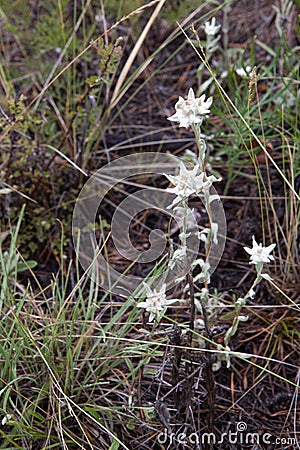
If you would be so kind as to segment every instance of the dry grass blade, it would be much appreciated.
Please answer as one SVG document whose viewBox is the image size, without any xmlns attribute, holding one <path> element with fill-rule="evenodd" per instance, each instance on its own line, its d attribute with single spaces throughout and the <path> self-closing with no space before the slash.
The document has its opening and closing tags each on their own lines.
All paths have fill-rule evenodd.
<svg viewBox="0 0 300 450">
<path fill-rule="evenodd" d="M 166 0 L 160 0 L 150 18 L 146 26 L 140 36 L 131 52 L 129 57 L 119 77 L 114 90 L 110 104 L 110 108 L 108 114 L 120 100 L 126 91 L 120 91 L 125 81 L 135 59 L 151 27 L 158 16 Z"/>
</svg>

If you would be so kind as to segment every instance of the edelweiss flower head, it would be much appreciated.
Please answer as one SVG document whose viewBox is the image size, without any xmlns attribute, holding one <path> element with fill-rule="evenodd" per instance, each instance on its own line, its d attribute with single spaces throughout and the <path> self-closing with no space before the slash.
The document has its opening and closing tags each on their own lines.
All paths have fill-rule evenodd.
<svg viewBox="0 0 300 450">
<path fill-rule="evenodd" d="M 166 293 L 165 295 L 166 288 L 166 284 L 163 284 L 159 291 L 155 290 L 157 289 L 151 290 L 150 287 L 145 283 L 143 283 L 145 288 L 147 292 L 146 297 L 146 301 L 138 303 L 137 307 L 145 308 L 146 311 L 150 313 L 149 320 L 150 322 L 156 317 L 158 320 L 161 314 L 162 315 L 167 307 L 169 305 L 177 301 L 176 299 L 168 300 L 166 298 Z"/>
<path fill-rule="evenodd" d="M 199 165 L 197 164 L 192 170 L 188 170 L 182 162 L 180 164 L 180 171 L 179 175 L 175 176 L 164 174 L 174 186 L 174 188 L 167 188 L 166 191 L 175 194 L 177 197 L 173 202 L 168 208 L 171 208 L 177 205 L 184 199 L 187 199 L 190 195 L 199 193 L 209 189 L 213 182 L 218 180 L 212 175 L 207 178 L 205 172 L 201 172 L 198 176 L 197 174 L 199 170 Z"/>
<path fill-rule="evenodd" d="M 178 122 L 180 127 L 188 128 L 193 125 L 197 124 L 201 124 L 205 116 L 210 113 L 210 107 L 213 101 L 212 97 L 208 98 L 205 102 L 205 94 L 198 98 L 196 98 L 194 92 L 190 87 L 187 100 L 180 96 L 178 101 L 175 106 L 176 113 L 172 116 L 167 119 L 171 121 Z"/>
<path fill-rule="evenodd" d="M 272 244 L 267 247 L 263 247 L 261 243 L 257 245 L 257 243 L 254 236 L 252 238 L 253 244 L 253 248 L 244 247 L 244 250 L 250 255 L 250 259 L 249 264 L 255 264 L 255 265 L 267 262 L 267 263 L 274 259 L 274 257 L 270 254 L 273 250 L 275 248 L 276 244 Z"/>
<path fill-rule="evenodd" d="M 167 192 L 173 193 L 184 198 L 186 198 L 195 193 L 196 193 L 203 183 L 204 172 L 197 176 L 199 170 L 199 166 L 197 163 L 192 170 L 187 170 L 184 163 L 180 162 L 180 171 L 179 175 L 175 176 L 164 174 L 174 186 L 174 188 L 166 188 Z"/>
<path fill-rule="evenodd" d="M 252 67 L 248 65 L 245 68 L 245 69 L 242 67 L 236 69 L 235 72 L 242 78 L 248 78 L 252 70 Z"/>
<path fill-rule="evenodd" d="M 210 22 L 206 22 L 204 28 L 205 34 L 211 36 L 213 36 L 217 34 L 221 27 L 221 25 L 216 25 L 216 20 L 214 16 L 211 21 L 211 24 Z"/>
</svg>

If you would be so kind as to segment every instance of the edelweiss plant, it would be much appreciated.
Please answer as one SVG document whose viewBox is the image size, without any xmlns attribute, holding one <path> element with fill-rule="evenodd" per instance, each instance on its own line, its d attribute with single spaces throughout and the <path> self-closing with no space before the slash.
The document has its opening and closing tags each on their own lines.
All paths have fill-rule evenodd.
<svg viewBox="0 0 300 450">
<path fill-rule="evenodd" d="M 276 244 L 272 244 L 267 247 L 263 247 L 261 243 L 257 244 L 254 235 L 252 238 L 253 246 L 252 248 L 244 247 L 244 250 L 250 255 L 250 259 L 249 264 L 254 264 L 257 272 L 257 275 L 252 285 L 244 297 L 238 298 L 235 303 L 235 309 L 236 315 L 233 322 L 232 326 L 227 330 L 224 340 L 225 345 L 227 350 L 230 351 L 229 344 L 230 339 L 236 334 L 238 327 L 239 323 L 247 321 L 248 317 L 240 315 L 242 308 L 246 303 L 248 299 L 252 299 L 255 297 L 255 293 L 254 289 L 260 282 L 262 278 L 269 278 L 269 275 L 265 274 L 262 274 L 262 270 L 265 263 L 268 263 L 275 258 L 270 254 L 275 248 Z M 230 356 L 228 352 L 227 365 L 229 367 L 230 365 Z M 220 355 L 217 356 L 220 362 Z M 216 368 L 220 368 L 220 365 L 217 365 Z"/>
<path fill-rule="evenodd" d="M 192 273 L 197 267 L 198 273 L 192 276 L 193 284 L 201 283 L 205 286 L 198 293 L 198 300 L 191 297 L 191 314 L 195 309 L 195 305 L 204 318 L 200 319 L 205 325 L 205 329 L 209 331 L 208 315 L 217 309 L 225 306 L 219 301 L 218 296 L 214 296 L 214 305 L 212 309 L 212 302 L 208 287 L 211 278 L 209 256 L 212 243 L 218 245 L 218 224 L 213 221 L 210 206 L 212 202 L 219 199 L 219 195 L 211 195 L 210 188 L 214 182 L 221 180 L 206 173 L 206 143 L 201 137 L 201 125 L 209 113 L 212 102 L 212 97 L 205 101 L 205 94 L 198 98 L 194 95 L 194 91 L 190 88 L 187 99 L 180 97 L 175 106 L 176 113 L 167 119 L 178 123 L 180 127 L 191 127 L 194 132 L 198 150 L 198 157 L 194 166 L 189 170 L 181 161 L 179 175 L 165 175 L 174 187 L 167 187 L 167 191 L 176 195 L 176 197 L 169 208 L 179 212 L 183 218 L 183 232 L 179 235 L 180 243 L 178 248 L 173 254 L 169 263 L 169 267 L 172 271 L 176 265 L 182 263 L 186 257 L 186 240 L 191 234 L 187 228 L 188 217 L 190 213 L 188 206 L 188 201 L 191 196 L 202 194 L 209 220 L 209 227 L 196 232 L 198 239 L 204 243 L 206 257 L 197 259 L 192 264 Z M 226 361 L 228 368 L 230 365 L 230 350 L 229 343 L 231 338 L 237 331 L 239 323 L 247 321 L 248 317 L 240 313 L 248 298 L 254 299 L 255 293 L 255 288 L 264 276 L 262 272 L 264 264 L 274 259 L 271 253 L 275 249 L 275 244 L 264 247 L 256 242 L 254 235 L 252 248 L 244 247 L 246 252 L 250 255 L 250 264 L 255 264 L 257 276 L 245 297 L 238 298 L 235 304 L 236 315 L 224 338 L 224 346 L 217 344 L 216 349 L 217 362 L 212 365 L 213 370 L 219 370 L 222 360 Z M 192 316 L 191 323 L 197 324 L 200 320 Z M 216 32 L 219 30 L 210 28 L 207 23 L 207 31 Z M 189 283 L 185 288 L 191 295 Z M 210 27 L 215 27 L 215 21 L 213 21 Z"/>
<path fill-rule="evenodd" d="M 249 79 L 253 68 L 249 65 L 244 66 L 242 63 L 243 48 L 228 48 L 228 13 L 231 9 L 230 2 L 223 8 L 223 26 L 217 25 L 215 17 L 205 23 L 202 27 L 205 33 L 206 38 L 204 42 L 200 41 L 197 31 L 192 27 L 192 30 L 196 38 L 196 41 L 200 48 L 202 56 L 201 61 L 202 61 L 197 70 L 198 87 L 197 94 L 201 95 L 204 92 L 210 88 L 213 88 L 213 83 L 216 76 L 221 80 L 227 78 L 232 67 L 234 67 L 237 75 L 242 78 Z M 208 77 L 204 82 L 202 77 L 205 72 Z M 222 46 L 220 46 L 219 41 L 221 37 L 220 31 L 222 31 Z M 217 52 L 220 54 L 216 57 Z"/>
<path fill-rule="evenodd" d="M 167 119 L 178 123 L 180 127 L 191 128 L 194 132 L 198 151 L 198 155 L 193 167 L 189 169 L 181 161 L 178 175 L 165 174 L 166 178 L 172 183 L 173 187 L 166 188 L 167 192 L 174 194 L 175 198 L 168 208 L 173 210 L 175 214 L 179 216 L 182 230 L 179 236 L 180 242 L 178 248 L 174 251 L 168 264 L 168 269 L 172 271 L 177 266 L 185 262 L 187 255 L 187 239 L 192 233 L 204 244 L 205 258 L 198 258 L 191 263 L 191 271 L 187 278 L 187 283 L 184 289 L 190 296 L 190 307 L 191 311 L 190 330 L 191 336 L 194 328 L 199 329 L 200 323 L 206 334 L 206 341 L 201 335 L 198 344 L 211 350 L 210 342 L 208 345 L 207 337 L 211 341 L 209 317 L 214 315 L 216 310 L 226 306 L 219 301 L 218 294 L 210 295 L 208 287 L 211 278 L 209 258 L 212 244 L 218 245 L 218 223 L 213 221 L 211 209 L 211 202 L 220 200 L 219 196 L 210 192 L 211 185 L 216 182 L 222 180 L 212 175 L 208 175 L 206 171 L 206 144 L 201 134 L 201 125 L 210 112 L 212 101 L 211 97 L 206 100 L 204 94 L 197 98 L 191 87 L 186 100 L 181 96 L 175 106 L 176 113 Z M 225 334 L 224 345 L 216 344 L 216 362 L 212 362 L 208 352 L 208 359 L 212 370 L 219 370 L 222 361 L 226 361 L 227 367 L 231 365 L 230 356 L 232 352 L 229 343 L 232 337 L 236 334 L 239 323 L 247 321 L 248 317 L 241 314 L 242 309 L 248 299 L 253 299 L 255 295 L 255 288 L 260 282 L 262 278 L 268 278 L 267 274 L 262 273 L 264 265 L 275 259 L 271 254 L 275 247 L 275 243 L 265 247 L 256 242 L 254 235 L 252 241 L 252 248 L 243 247 L 250 256 L 249 264 L 255 265 L 257 275 L 252 285 L 244 297 L 240 297 L 235 302 L 235 317 L 232 324 Z M 137 305 L 150 313 L 149 321 L 160 321 L 169 306 L 175 303 L 176 299 L 166 300 L 166 287 L 164 283 L 159 290 L 152 290 L 145 282 L 146 300 Z M 208 216 L 209 226 L 201 230 L 188 229 L 188 225 L 191 221 L 191 215 L 195 214 L 188 206 L 189 199 L 195 195 L 202 196 Z M 207 24 L 207 31 L 212 33 L 218 31 L 214 20 L 211 24 Z M 194 295 L 194 289 L 191 285 L 191 279 L 193 285 L 201 283 L 203 287 Z M 195 308 L 199 311 L 204 318 L 200 319 L 195 317 Z M 199 273 L 194 274 L 195 268 Z M 184 281 L 180 277 L 177 281 Z"/>
<path fill-rule="evenodd" d="M 207 21 L 204 25 L 204 30 L 206 37 L 206 41 L 204 45 L 205 47 L 205 60 L 207 64 L 213 55 L 218 49 L 218 45 L 217 45 L 219 41 L 221 36 L 218 34 L 222 26 L 216 24 L 216 17 L 212 17 L 211 22 Z M 199 67 L 197 71 L 198 84 L 199 88 L 198 89 L 198 93 L 200 94 L 206 90 L 211 84 L 213 80 L 213 77 L 209 77 L 209 79 L 202 83 L 202 74 L 206 63 L 202 62 Z M 198 35 L 196 35 L 198 40 L 199 40 Z"/>
</svg>

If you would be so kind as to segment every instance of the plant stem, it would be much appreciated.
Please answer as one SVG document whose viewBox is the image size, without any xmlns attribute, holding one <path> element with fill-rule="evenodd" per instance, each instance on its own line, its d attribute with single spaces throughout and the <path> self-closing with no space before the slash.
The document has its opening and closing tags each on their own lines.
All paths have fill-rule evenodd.
<svg viewBox="0 0 300 450">
<path fill-rule="evenodd" d="M 186 279 L 189 286 L 190 298 L 190 314 L 189 335 L 189 345 L 192 346 L 192 342 L 194 327 L 196 311 L 195 305 L 194 290 L 194 285 L 192 271 L 190 270 L 187 275 Z"/>
</svg>

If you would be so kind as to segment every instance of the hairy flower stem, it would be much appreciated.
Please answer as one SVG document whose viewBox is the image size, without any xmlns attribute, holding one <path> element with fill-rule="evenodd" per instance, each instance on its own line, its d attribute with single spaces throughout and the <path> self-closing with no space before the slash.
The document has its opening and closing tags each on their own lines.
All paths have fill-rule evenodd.
<svg viewBox="0 0 300 450">
<path fill-rule="evenodd" d="M 191 269 L 186 276 L 186 281 L 189 286 L 190 296 L 190 319 L 189 334 L 188 341 L 190 346 L 192 345 L 192 341 L 194 328 L 195 318 L 195 311 L 196 313 L 195 306 L 194 290 L 193 275 Z M 187 218 L 188 202 L 186 199 L 183 203 L 183 209 L 184 213 L 183 220 L 183 236 L 181 239 L 183 247 L 187 245 L 186 241 L 187 229 Z"/>
<path fill-rule="evenodd" d="M 230 341 L 232 337 L 236 334 L 240 320 L 239 318 L 241 313 L 242 308 L 244 307 L 246 303 L 248 298 L 252 298 L 252 295 L 254 295 L 254 289 L 260 282 L 262 278 L 261 275 L 262 268 L 263 266 L 262 265 L 257 268 L 257 275 L 249 290 L 243 298 L 239 298 L 235 303 L 235 312 L 236 314 L 233 320 L 232 326 L 228 329 L 226 334 L 224 338 L 224 346 L 228 346 Z"/>
<path fill-rule="evenodd" d="M 204 173 L 206 169 L 205 164 L 205 143 L 203 139 L 201 139 L 201 127 L 198 125 L 193 125 L 192 127 L 195 137 L 197 147 L 198 155 L 198 160 L 202 169 L 202 170 Z"/>
<path fill-rule="evenodd" d="M 207 242 L 206 253 L 206 261 L 208 264 L 209 260 L 210 253 L 211 247 L 211 243 L 213 236 L 213 225 L 212 227 L 213 222 L 212 217 L 211 208 L 209 200 L 209 195 L 205 195 L 205 207 L 207 212 L 209 223 L 210 235 Z M 208 284 L 206 279 L 205 282 L 205 287 L 208 288 L 207 284 Z"/>
<path fill-rule="evenodd" d="M 202 166 L 202 171 L 205 172 L 205 179 L 206 177 L 205 151 L 206 146 L 204 141 L 201 137 L 201 129 L 199 125 L 193 125 L 193 129 L 198 150 L 198 160 Z M 210 204 L 209 199 L 209 195 L 205 193 L 205 207 L 208 215 L 209 223 L 209 228 L 211 231 L 207 241 L 206 250 L 206 262 L 209 263 L 209 258 L 211 246 L 212 234 L 212 217 Z M 201 304 L 203 313 L 203 318 L 205 326 L 207 336 L 210 340 L 210 335 L 208 319 L 204 302 L 202 300 Z M 204 285 L 208 292 L 208 281 L 207 277 L 204 281 Z"/>
<path fill-rule="evenodd" d="M 204 372 L 204 377 L 206 382 L 207 396 L 206 402 L 208 413 L 208 433 L 214 433 L 215 407 L 215 379 L 213 369 L 213 356 L 211 352 L 211 343 L 212 338 L 207 313 L 205 300 L 201 299 L 201 307 L 203 316 L 203 320 L 205 328 L 205 332 L 207 339 L 205 342 L 205 347 L 208 351 L 206 357 L 206 364 Z M 201 137 L 201 127 L 198 125 L 194 125 L 193 128 L 198 151 L 198 160 L 201 165 L 202 170 L 205 174 L 205 178 L 207 177 L 206 172 L 205 155 L 206 146 L 205 142 Z M 211 243 L 213 236 L 212 217 L 211 208 L 209 200 L 209 193 L 204 193 L 205 205 L 208 216 L 209 222 L 210 235 L 208 237 L 206 247 L 206 255 L 205 262 L 208 263 L 211 249 Z M 204 278 L 204 285 L 208 293 L 208 286 L 209 282 L 208 278 Z M 190 284 L 190 292 L 192 292 L 191 287 L 191 283 L 193 286 L 193 278 Z M 211 447 L 208 445 L 207 450 Z M 191 318 L 192 316 L 192 309 L 191 311 Z"/>
<path fill-rule="evenodd" d="M 196 312 L 195 303 L 194 290 L 194 286 L 192 270 L 191 272 L 190 270 L 186 277 L 188 285 L 189 285 L 190 299 L 190 316 L 189 333 L 188 342 L 189 340 L 189 345 L 192 346 L 192 341 L 194 328 Z"/>
<path fill-rule="evenodd" d="M 206 364 L 204 370 L 204 377 L 206 386 L 207 394 L 206 402 L 208 413 L 208 419 L 207 423 L 209 434 L 214 432 L 215 406 L 215 379 L 213 369 L 213 355 L 210 350 L 211 350 L 211 343 L 212 338 L 209 325 L 205 301 L 201 300 L 202 315 L 205 328 L 205 332 L 207 339 L 205 342 L 205 347 L 208 351 L 206 355 Z M 208 287 L 207 281 L 205 281 L 205 287 Z M 208 450 L 211 447 L 207 447 Z"/>
</svg>

